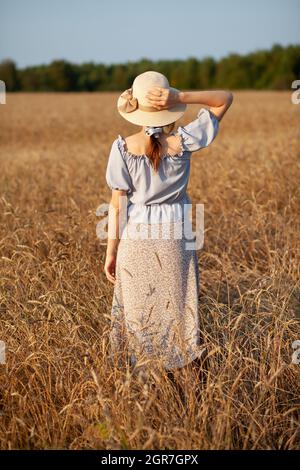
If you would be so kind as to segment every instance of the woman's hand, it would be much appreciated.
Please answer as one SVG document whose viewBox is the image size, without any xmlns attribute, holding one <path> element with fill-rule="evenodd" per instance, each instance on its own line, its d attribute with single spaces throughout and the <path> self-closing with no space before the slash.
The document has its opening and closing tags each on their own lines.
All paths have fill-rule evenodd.
<svg viewBox="0 0 300 470">
<path fill-rule="evenodd" d="M 146 94 L 146 98 L 149 102 L 149 105 L 154 107 L 160 110 L 164 109 L 168 109 L 168 108 L 176 105 L 179 101 L 179 91 L 177 90 L 164 88 L 155 86 L 150 89 Z"/>
<path fill-rule="evenodd" d="M 116 254 L 106 254 L 105 264 L 104 265 L 104 269 L 103 269 L 107 278 L 111 283 L 115 284 L 116 278 Z"/>
</svg>

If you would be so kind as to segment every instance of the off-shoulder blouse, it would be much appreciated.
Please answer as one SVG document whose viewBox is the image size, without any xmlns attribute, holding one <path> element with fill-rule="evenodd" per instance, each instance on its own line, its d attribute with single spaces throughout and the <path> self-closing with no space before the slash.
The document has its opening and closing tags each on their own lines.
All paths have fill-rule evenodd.
<svg viewBox="0 0 300 470">
<path fill-rule="evenodd" d="M 106 169 L 106 182 L 110 189 L 124 190 L 127 194 L 127 213 L 128 221 L 136 223 L 153 223 L 174 222 L 182 219 L 191 202 L 187 189 L 190 172 L 190 158 L 192 153 L 208 146 L 215 138 L 219 129 L 219 122 L 215 115 L 206 108 L 202 108 L 198 111 L 196 119 L 184 126 L 180 126 L 172 134 L 180 134 L 181 152 L 175 155 L 167 153 L 161 157 L 160 166 L 156 174 L 147 155 L 137 155 L 127 151 L 125 139 L 120 135 L 113 141 Z"/>
</svg>

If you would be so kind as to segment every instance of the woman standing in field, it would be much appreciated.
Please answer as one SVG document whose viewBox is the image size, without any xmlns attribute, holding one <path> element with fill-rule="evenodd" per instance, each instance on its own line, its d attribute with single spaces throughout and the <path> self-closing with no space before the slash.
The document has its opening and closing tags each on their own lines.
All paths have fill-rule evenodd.
<svg viewBox="0 0 300 470">
<path fill-rule="evenodd" d="M 112 356 L 128 361 L 134 367 L 156 363 L 171 372 L 195 361 L 200 361 L 204 350 L 199 323 L 199 276 L 196 249 L 187 249 L 187 243 L 192 240 L 186 237 L 184 226 L 187 210 L 191 201 L 186 191 L 189 178 L 191 155 L 200 149 L 208 146 L 217 135 L 220 121 L 232 103 L 233 97 L 229 91 L 180 91 L 170 86 L 166 76 L 154 71 L 148 71 L 136 77 L 131 88 L 120 94 L 117 104 L 119 113 L 128 121 L 142 127 L 139 132 L 126 138 L 119 134 L 112 144 L 106 171 L 106 181 L 112 192 L 109 210 L 109 233 L 104 271 L 108 280 L 114 284 L 110 341 Z M 196 119 L 174 131 L 175 122 L 182 117 L 189 103 L 201 104 L 209 107 L 199 109 Z"/>
</svg>

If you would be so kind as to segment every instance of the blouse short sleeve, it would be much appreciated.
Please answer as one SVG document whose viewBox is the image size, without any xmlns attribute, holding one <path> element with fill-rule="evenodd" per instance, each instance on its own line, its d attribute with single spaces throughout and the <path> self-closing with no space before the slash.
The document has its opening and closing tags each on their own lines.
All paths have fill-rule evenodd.
<svg viewBox="0 0 300 470">
<path fill-rule="evenodd" d="M 182 146 L 184 150 L 192 152 L 196 151 L 204 147 L 207 147 L 215 138 L 218 132 L 219 128 L 219 122 L 216 116 L 206 108 L 201 108 L 197 114 L 197 118 L 183 127 L 182 126 L 178 127 L 178 132 L 182 138 Z"/>
<path fill-rule="evenodd" d="M 119 190 L 123 190 L 129 193 L 132 189 L 132 181 L 125 161 L 120 148 L 118 144 L 118 138 L 113 143 L 111 149 L 108 160 L 106 171 L 106 182 L 110 189 Z"/>
</svg>

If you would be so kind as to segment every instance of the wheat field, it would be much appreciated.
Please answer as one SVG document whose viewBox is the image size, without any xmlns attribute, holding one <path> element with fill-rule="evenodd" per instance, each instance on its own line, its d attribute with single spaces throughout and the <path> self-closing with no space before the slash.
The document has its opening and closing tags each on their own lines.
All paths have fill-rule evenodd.
<svg viewBox="0 0 300 470">
<path fill-rule="evenodd" d="M 97 238 L 96 226 L 100 219 L 95 213 L 100 204 L 109 202 L 110 191 L 105 182 L 105 166 L 112 141 L 120 134 L 126 137 L 139 129 L 125 121 L 116 112 L 117 93 L 47 94 L 7 94 L 7 104 L 0 107 L 1 268 L 0 339 L 6 346 L 6 362 L 0 366 L 0 448 L 5 449 L 296 449 L 300 447 L 300 365 L 291 359 L 299 357 L 292 343 L 300 338 L 300 223 L 300 105 L 292 105 L 289 92 L 237 92 L 232 106 L 220 124 L 220 132 L 212 145 L 192 155 L 191 176 L 188 191 L 193 203 L 203 203 L 205 211 L 205 246 L 198 252 L 201 288 L 201 323 L 209 354 L 209 368 L 198 400 L 192 370 L 178 372 L 178 379 L 184 390 L 185 402 L 167 377 L 156 376 L 146 383 L 124 371 L 110 367 L 107 357 L 110 311 L 113 288 L 102 273 L 106 242 Z M 195 118 L 199 105 L 191 105 L 177 125 L 183 125 Z"/>
</svg>

